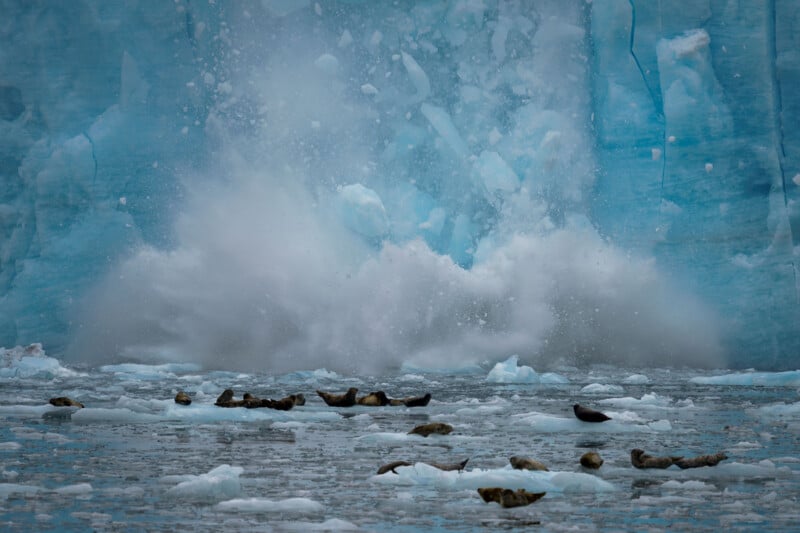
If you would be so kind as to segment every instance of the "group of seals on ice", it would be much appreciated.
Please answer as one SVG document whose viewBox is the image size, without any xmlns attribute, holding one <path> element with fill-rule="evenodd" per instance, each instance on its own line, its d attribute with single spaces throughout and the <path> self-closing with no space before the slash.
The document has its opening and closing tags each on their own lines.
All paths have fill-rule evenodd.
<svg viewBox="0 0 800 533">
<path fill-rule="evenodd" d="M 327 405 L 335 407 L 351 407 L 356 405 L 371 406 L 384 406 L 388 405 L 395 406 L 403 405 L 407 407 L 422 407 L 428 405 L 432 395 L 428 393 L 420 397 L 409 397 L 397 399 L 389 398 L 384 391 L 373 391 L 362 397 L 357 397 L 358 389 L 354 387 L 350 387 L 344 394 L 336 394 L 318 390 L 316 392 L 324 401 Z"/>
<path fill-rule="evenodd" d="M 296 406 L 305 404 L 305 398 L 303 394 L 292 394 L 278 400 L 259 398 L 249 393 L 244 394 L 242 400 L 234 400 L 234 392 L 232 389 L 225 389 L 216 400 L 215 405 L 219 407 L 230 408 L 238 407 L 253 408 L 267 408 L 286 411 L 291 409 Z M 176 402 L 178 401 L 176 396 Z"/>
<path fill-rule="evenodd" d="M 713 454 L 702 455 L 691 458 L 668 456 L 657 457 L 646 454 L 643 450 L 636 448 L 631 451 L 631 462 L 633 466 L 640 469 L 653 468 L 664 469 L 670 467 L 674 464 L 683 469 L 695 468 L 709 466 L 715 466 L 720 462 L 728 458 L 724 452 L 720 452 Z"/>
</svg>

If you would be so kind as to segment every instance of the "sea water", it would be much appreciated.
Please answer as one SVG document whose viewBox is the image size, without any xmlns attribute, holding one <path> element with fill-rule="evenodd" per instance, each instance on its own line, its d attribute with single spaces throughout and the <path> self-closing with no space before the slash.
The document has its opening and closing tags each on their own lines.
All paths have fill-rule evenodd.
<svg viewBox="0 0 800 533">
<path fill-rule="evenodd" d="M 505 362 L 444 371 L 407 367 L 381 375 L 344 375 L 320 369 L 284 374 L 206 371 L 193 364 L 115 365 L 70 369 L 34 349 L 27 354 L 6 352 L 0 376 L 0 530 L 9 531 L 247 530 L 252 531 L 471 531 L 532 529 L 545 531 L 688 530 L 797 530 L 800 519 L 800 373 L 713 372 L 668 368 L 561 367 L 548 374 L 520 365 L 514 356 Z M 314 391 L 342 392 L 355 386 L 363 393 L 383 389 L 391 398 L 433 394 L 427 407 L 328 407 Z M 691 456 L 722 451 L 729 457 L 717 466 L 692 469 L 637 470 L 630 463 L 630 449 L 641 448 L 652 455 Z M 214 400 L 226 388 L 272 398 L 303 392 L 308 402 L 289 411 L 215 407 Z M 548 493 L 531 506 L 509 509 L 483 502 L 475 489 L 489 485 Z M 600 424 L 580 422 L 571 412 L 575 402 L 606 412 L 613 420 Z M 449 435 L 409 436 L 412 427 L 432 421 L 446 422 L 455 428 Z M 512 470 L 507 459 L 513 455 L 529 456 L 549 466 L 548 472 Z M 606 462 L 597 472 L 583 469 L 578 462 L 582 453 L 596 450 Z M 53 396 L 68 396 L 85 404 L 83 409 L 53 407 L 46 402 Z M 463 472 L 436 470 L 426 462 L 454 463 L 469 459 Z M 379 466 L 400 459 L 413 464 L 379 476 Z M 173 397 L 182 389 L 194 399 L 190 406 L 175 405 Z"/>
</svg>

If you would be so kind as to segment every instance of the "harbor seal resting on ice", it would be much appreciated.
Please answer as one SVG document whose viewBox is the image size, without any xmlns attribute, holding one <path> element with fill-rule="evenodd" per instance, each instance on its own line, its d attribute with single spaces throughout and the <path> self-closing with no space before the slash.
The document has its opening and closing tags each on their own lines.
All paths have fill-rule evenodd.
<svg viewBox="0 0 800 533">
<path fill-rule="evenodd" d="M 723 452 L 719 452 L 715 454 L 703 455 L 691 458 L 682 458 L 673 462 L 682 469 L 703 467 L 708 466 L 715 466 L 723 460 L 728 459 L 727 455 Z"/>
<path fill-rule="evenodd" d="M 453 431 L 453 427 L 450 425 L 445 423 L 435 422 L 430 423 L 417 426 L 410 431 L 409 434 L 417 434 L 426 437 L 432 434 L 437 434 L 446 435 Z"/>
<path fill-rule="evenodd" d="M 549 469 L 542 463 L 533 459 L 517 456 L 513 456 L 509 458 L 510 465 L 515 469 L 525 470 L 544 471 L 549 471 Z"/>
<path fill-rule="evenodd" d="M 327 405 L 337 407 L 351 407 L 355 405 L 356 401 L 356 395 L 359 389 L 352 387 L 344 394 L 338 395 L 318 390 L 315 392 L 324 400 Z"/>
<path fill-rule="evenodd" d="M 183 391 L 179 391 L 176 395 L 174 399 L 175 403 L 183 405 L 190 405 L 192 401 L 190 397 L 187 393 Z"/>
<path fill-rule="evenodd" d="M 669 467 L 677 461 L 682 460 L 682 457 L 673 457 L 669 456 L 665 457 L 658 457 L 649 455 L 640 449 L 633 449 L 631 452 L 631 462 L 634 467 L 642 469 L 647 468 L 655 468 L 664 469 Z"/>
<path fill-rule="evenodd" d="M 363 397 L 357 399 L 357 404 L 367 406 L 384 406 L 389 404 L 390 402 L 384 391 L 379 391 L 375 392 L 371 392 Z"/>
<path fill-rule="evenodd" d="M 390 401 L 391 405 L 396 406 L 403 405 L 407 407 L 422 407 L 427 406 L 431 398 L 431 394 L 427 392 L 424 396 L 418 397 L 408 397 L 400 399 L 391 399 Z"/>
<path fill-rule="evenodd" d="M 545 496 L 546 492 L 538 493 L 533 493 L 529 492 L 524 489 L 513 490 L 499 487 L 489 487 L 487 488 L 478 488 L 477 491 L 485 502 L 496 502 L 505 508 L 510 508 L 528 505 L 537 501 Z"/>
<path fill-rule="evenodd" d="M 601 457 L 597 452 L 586 452 L 581 456 L 580 460 L 580 464 L 584 467 L 590 469 L 599 469 L 605 461 Z"/>
<path fill-rule="evenodd" d="M 68 397 L 55 397 L 49 399 L 49 403 L 54 406 L 59 407 L 71 407 L 84 408 L 83 404 L 72 399 Z"/>
<path fill-rule="evenodd" d="M 577 403 L 573 405 L 573 410 L 576 417 L 580 420 L 587 422 L 603 422 L 612 419 L 601 412 L 582 406 Z"/>
</svg>

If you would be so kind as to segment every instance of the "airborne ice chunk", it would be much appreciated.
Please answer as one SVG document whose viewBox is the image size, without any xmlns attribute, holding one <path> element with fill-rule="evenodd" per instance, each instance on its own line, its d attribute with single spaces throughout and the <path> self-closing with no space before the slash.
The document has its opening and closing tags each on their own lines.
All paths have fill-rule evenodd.
<svg viewBox="0 0 800 533">
<path fill-rule="evenodd" d="M 425 103 L 421 105 L 421 111 L 440 136 L 444 139 L 445 142 L 459 157 L 466 158 L 469 154 L 467 146 L 453 123 L 449 114 L 442 108 Z"/>
<path fill-rule="evenodd" d="M 163 478 L 167 481 L 180 479 L 179 484 L 167 491 L 168 495 L 184 499 L 200 500 L 204 501 L 235 498 L 241 491 L 240 474 L 245 470 L 241 467 L 234 467 L 224 464 L 207 473 L 199 475 L 171 476 Z"/>
<path fill-rule="evenodd" d="M 496 151 L 483 151 L 475 162 L 473 169 L 476 179 L 482 184 L 486 191 L 486 197 L 488 201 L 497 207 L 498 200 L 497 193 L 509 193 L 515 191 L 519 186 L 519 179 L 517 175 L 501 156 Z"/>
<path fill-rule="evenodd" d="M 341 187 L 338 192 L 340 207 L 339 211 L 345 225 L 353 231 L 369 238 L 380 238 L 388 234 L 389 226 L 387 214 L 381 198 L 375 191 L 360 184 L 352 184 Z"/>
<path fill-rule="evenodd" d="M 424 101 L 430 94 L 431 89 L 429 80 L 427 75 L 411 55 L 401 51 L 402 60 L 411 81 L 417 91 L 417 101 Z"/>
<path fill-rule="evenodd" d="M 283 17 L 310 5 L 310 0 L 260 0 L 263 6 L 271 15 L 278 17 Z"/>
<path fill-rule="evenodd" d="M 332 75 L 336 74 L 339 68 L 339 63 L 338 59 L 334 56 L 330 54 L 326 53 L 321 55 L 314 61 L 314 65 L 320 70 L 328 75 Z"/>
<path fill-rule="evenodd" d="M 348 46 L 353 43 L 353 38 L 350 32 L 346 28 L 342 33 L 340 38 L 338 42 L 338 47 L 343 48 Z"/>
</svg>

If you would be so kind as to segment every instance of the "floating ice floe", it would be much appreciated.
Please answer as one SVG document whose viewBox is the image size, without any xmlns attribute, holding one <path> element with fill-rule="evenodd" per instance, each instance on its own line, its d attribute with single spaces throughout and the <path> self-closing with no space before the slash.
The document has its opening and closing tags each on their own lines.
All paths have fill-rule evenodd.
<svg viewBox="0 0 800 533">
<path fill-rule="evenodd" d="M 354 438 L 356 442 L 364 444 L 375 444 L 379 443 L 392 444 L 407 444 L 411 443 L 438 446 L 448 445 L 457 442 L 484 440 L 484 437 L 455 434 L 442 435 L 438 434 L 432 434 L 426 437 L 417 434 L 382 432 L 376 432 Z"/>
<path fill-rule="evenodd" d="M 625 384 L 629 384 L 633 385 L 638 384 L 648 384 L 651 382 L 648 376 L 641 374 L 632 374 L 621 381 Z"/>
<path fill-rule="evenodd" d="M 31 378 L 52 379 L 56 377 L 71 377 L 80 375 L 79 373 L 62 366 L 57 359 L 47 356 L 40 343 L 34 343 L 25 347 L 19 346 L 8 349 L 0 347 L 0 378 Z"/>
<path fill-rule="evenodd" d="M 694 402 L 689 399 L 674 401 L 671 397 L 659 395 L 655 393 L 646 393 L 639 399 L 632 397 L 610 398 L 596 401 L 600 404 L 631 409 L 681 409 L 694 408 Z"/>
<path fill-rule="evenodd" d="M 754 410 L 759 418 L 762 416 L 767 417 L 800 417 L 800 402 L 794 403 L 779 403 L 760 407 Z"/>
<path fill-rule="evenodd" d="M 240 476 L 244 468 L 224 464 L 213 469 L 206 474 L 196 475 L 166 476 L 161 479 L 165 482 L 178 482 L 178 484 L 167 491 L 168 495 L 183 499 L 202 500 L 207 501 L 211 500 L 232 499 L 240 495 L 241 489 Z"/>
<path fill-rule="evenodd" d="M 546 384 L 562 384 L 569 383 L 569 380 L 565 377 L 555 373 L 550 373 L 538 374 L 535 370 L 528 366 L 518 366 L 518 355 L 512 355 L 505 361 L 496 363 L 487 376 L 487 381 L 497 383 L 523 383 Z"/>
<path fill-rule="evenodd" d="M 133 380 L 150 381 L 154 381 L 168 379 L 175 379 L 178 374 L 197 372 L 202 369 L 199 365 L 191 363 L 173 363 L 153 365 L 130 363 L 125 364 L 109 365 L 100 366 L 99 371 L 107 373 L 113 373 L 120 377 Z"/>
<path fill-rule="evenodd" d="M 0 499 L 6 499 L 13 494 L 35 494 L 42 490 L 42 488 L 37 486 L 8 483 L 0 483 Z"/>
<path fill-rule="evenodd" d="M 300 531 L 304 532 L 311 531 L 322 531 L 326 532 L 335 531 L 357 531 L 361 529 L 353 523 L 344 520 L 332 518 L 322 522 L 308 522 L 294 521 L 290 523 L 281 524 L 280 530 Z"/>
<path fill-rule="evenodd" d="M 562 493 L 577 492 L 608 492 L 617 490 L 613 484 L 593 475 L 575 472 L 541 471 L 515 470 L 510 466 L 497 469 L 475 469 L 467 471 L 444 471 L 424 463 L 417 463 L 411 466 L 395 468 L 397 474 L 389 473 L 372 476 L 370 480 L 377 483 L 407 486 L 422 486 L 431 487 L 441 490 L 468 490 L 483 487 L 502 487 L 512 489 L 523 489 L 534 492 Z"/>
<path fill-rule="evenodd" d="M 80 483 L 54 489 L 54 492 L 61 494 L 68 495 L 78 495 L 87 494 L 93 492 L 93 488 L 91 484 L 87 483 Z"/>
<path fill-rule="evenodd" d="M 666 419 L 640 424 L 613 419 L 600 423 L 592 423 L 584 422 L 575 418 L 566 418 L 535 412 L 512 415 L 529 425 L 538 432 L 565 432 L 588 433 L 626 433 L 643 432 L 672 431 L 672 424 Z"/>
<path fill-rule="evenodd" d="M 580 392 L 588 394 L 620 394 L 624 392 L 624 388 L 620 386 L 608 384 L 593 383 L 583 387 Z"/>
<path fill-rule="evenodd" d="M 689 380 L 693 384 L 712 385 L 758 386 L 780 386 L 793 387 L 800 386 L 800 370 L 777 372 L 753 372 L 735 373 L 717 376 L 701 377 L 694 377 Z"/>
<path fill-rule="evenodd" d="M 276 501 L 262 498 L 257 498 L 235 499 L 224 501 L 217 504 L 217 508 L 226 511 L 264 513 L 280 513 L 309 514 L 322 512 L 325 509 L 323 505 L 311 499 L 298 497 L 299 498 L 290 498 Z"/>
</svg>

